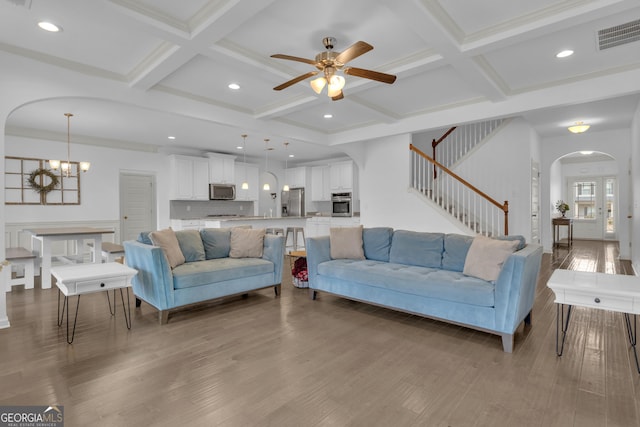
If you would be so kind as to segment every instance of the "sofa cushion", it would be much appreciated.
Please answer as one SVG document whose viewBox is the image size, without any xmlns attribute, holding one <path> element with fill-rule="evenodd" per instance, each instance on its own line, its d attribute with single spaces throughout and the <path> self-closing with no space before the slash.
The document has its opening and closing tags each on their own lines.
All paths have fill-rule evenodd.
<svg viewBox="0 0 640 427">
<path fill-rule="evenodd" d="M 467 253 L 475 237 L 451 233 L 444 236 L 444 249 L 442 261 L 442 268 L 448 270 L 462 272 L 464 268 Z"/>
<path fill-rule="evenodd" d="M 515 251 L 519 244 L 519 240 L 502 240 L 494 239 L 483 236 L 476 236 L 469 249 L 463 272 L 466 275 L 475 277 L 490 281 L 496 281 L 504 263 L 511 254 Z"/>
<path fill-rule="evenodd" d="M 230 242 L 230 248 L 229 257 L 234 258 L 262 258 L 263 253 L 265 229 L 248 229 L 237 227 L 231 229 Z"/>
<path fill-rule="evenodd" d="M 444 237 L 444 233 L 433 233 L 398 230 L 393 233 L 392 243 L 390 251 L 389 262 L 426 267 L 439 268 L 441 267 Z"/>
<path fill-rule="evenodd" d="M 172 269 L 184 263 L 185 262 L 185 258 L 181 251 L 175 232 L 170 228 L 162 230 L 154 231 L 149 234 L 149 237 L 153 244 L 162 248 L 164 253 L 167 258 L 169 264 Z"/>
<path fill-rule="evenodd" d="M 274 263 L 260 258 L 229 258 L 227 257 L 208 260 L 180 265 L 173 270 L 173 282 L 174 289 L 181 289 L 188 288 L 233 280 L 239 280 L 263 274 L 269 274 L 274 272 Z"/>
<path fill-rule="evenodd" d="M 363 242 L 364 256 L 368 259 L 388 262 L 393 234 L 393 228 L 385 227 L 377 227 L 373 228 L 364 228 L 362 237 Z"/>
<path fill-rule="evenodd" d="M 524 237 L 520 235 L 506 235 L 508 236 L 503 236 L 495 237 L 495 239 L 499 240 L 514 241 L 518 241 L 518 245 L 516 249 L 517 251 L 523 249 L 526 245 L 526 241 Z"/>
<path fill-rule="evenodd" d="M 205 251 L 199 231 L 195 230 L 181 230 L 176 232 L 176 235 L 181 251 L 185 258 L 185 262 L 205 261 Z"/>
<path fill-rule="evenodd" d="M 207 259 L 227 258 L 229 256 L 230 246 L 230 228 L 205 228 L 200 230 L 202 240 L 205 251 L 205 258 Z"/>
<path fill-rule="evenodd" d="M 449 271 L 440 269 L 368 260 L 362 261 L 341 259 L 323 262 L 318 265 L 318 274 L 339 280 L 343 280 L 367 286 L 387 289 L 405 294 L 492 308 L 495 304 L 494 284 L 477 278 L 466 276 L 460 272 Z"/>
<path fill-rule="evenodd" d="M 332 259 L 365 259 L 363 247 L 363 228 L 361 225 L 356 227 L 334 227 L 330 228 L 330 255 Z"/>
</svg>

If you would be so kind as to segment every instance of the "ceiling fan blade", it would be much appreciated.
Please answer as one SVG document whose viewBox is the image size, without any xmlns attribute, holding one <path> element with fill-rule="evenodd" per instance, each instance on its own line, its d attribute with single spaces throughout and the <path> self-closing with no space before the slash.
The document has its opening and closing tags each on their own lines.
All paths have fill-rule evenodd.
<svg viewBox="0 0 640 427">
<path fill-rule="evenodd" d="M 370 70 L 353 67 L 349 67 L 342 70 L 345 74 L 369 79 L 385 83 L 390 84 L 394 83 L 396 79 L 395 75 L 388 74 Z"/>
<path fill-rule="evenodd" d="M 278 91 L 286 88 L 294 84 L 313 76 L 317 74 L 318 74 L 319 71 L 312 71 L 305 74 L 301 75 L 282 84 L 278 86 L 274 87 L 274 90 Z"/>
<path fill-rule="evenodd" d="M 275 54 L 270 57 L 275 58 L 288 60 L 306 63 L 309 64 L 316 66 L 317 62 L 314 60 L 299 57 L 282 54 Z"/>
<path fill-rule="evenodd" d="M 342 52 L 336 56 L 335 61 L 340 63 L 345 64 L 350 61 L 373 49 L 373 46 L 363 41 L 358 41 Z"/>
<path fill-rule="evenodd" d="M 332 101 L 335 101 L 343 99 L 344 97 L 343 91 L 341 90 L 339 94 L 335 96 L 331 97 Z"/>
</svg>

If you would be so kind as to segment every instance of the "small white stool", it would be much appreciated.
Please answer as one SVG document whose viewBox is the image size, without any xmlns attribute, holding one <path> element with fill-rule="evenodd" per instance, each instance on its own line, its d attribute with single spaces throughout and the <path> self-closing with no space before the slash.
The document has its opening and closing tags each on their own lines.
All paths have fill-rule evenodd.
<svg viewBox="0 0 640 427">
<path fill-rule="evenodd" d="M 6 248 L 6 260 L 15 265 L 24 265 L 24 274 L 22 277 L 10 278 L 7 283 L 6 292 L 10 292 L 13 285 L 25 285 L 25 289 L 34 289 L 34 264 L 36 256 L 30 251 L 22 247 Z"/>
<path fill-rule="evenodd" d="M 119 258 L 124 257 L 125 254 L 124 247 L 121 245 L 109 242 L 102 242 L 101 247 L 101 254 L 104 262 L 115 262 Z M 89 242 L 87 246 L 93 247 L 93 243 Z"/>
<path fill-rule="evenodd" d="M 306 248 L 305 242 L 304 229 L 303 227 L 287 227 L 286 231 L 285 240 L 285 245 L 288 240 L 289 236 L 289 234 L 292 234 L 292 238 L 293 250 L 296 251 L 298 250 L 298 233 L 302 233 L 302 246 Z"/>
</svg>

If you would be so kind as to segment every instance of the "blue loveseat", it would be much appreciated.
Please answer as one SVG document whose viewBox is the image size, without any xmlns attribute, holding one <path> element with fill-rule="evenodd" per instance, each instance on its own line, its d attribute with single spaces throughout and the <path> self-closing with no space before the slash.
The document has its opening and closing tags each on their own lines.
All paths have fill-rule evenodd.
<svg viewBox="0 0 640 427">
<path fill-rule="evenodd" d="M 506 239 L 515 239 L 514 251 L 502 262 L 496 281 L 490 281 L 464 274 L 465 265 L 474 237 L 455 234 L 415 232 L 381 227 L 362 230 L 363 259 L 342 258 L 338 255 L 332 257 L 331 236 L 314 237 L 306 240 L 309 285 L 311 298 L 315 299 L 318 291 L 461 325 L 501 336 L 504 352 L 513 352 L 513 334 L 522 322 L 530 323 L 536 285 L 542 254 L 542 246 L 533 244 L 526 244 L 521 237 L 510 237 Z"/>
<path fill-rule="evenodd" d="M 147 302 L 158 310 L 160 323 L 164 325 L 168 320 L 169 311 L 182 306 L 223 297 L 247 293 L 251 291 L 273 286 L 277 297 L 280 292 L 284 254 L 284 236 L 265 235 L 262 242 L 262 256 L 230 257 L 231 245 L 230 240 L 231 228 L 219 229 L 188 230 L 175 232 L 186 262 L 172 268 L 165 251 L 162 247 L 154 246 L 146 233 L 142 233 L 137 241 L 124 241 L 126 264 L 139 271 L 132 281 L 133 291 L 137 299 L 136 304 L 140 306 L 140 300 Z"/>
</svg>

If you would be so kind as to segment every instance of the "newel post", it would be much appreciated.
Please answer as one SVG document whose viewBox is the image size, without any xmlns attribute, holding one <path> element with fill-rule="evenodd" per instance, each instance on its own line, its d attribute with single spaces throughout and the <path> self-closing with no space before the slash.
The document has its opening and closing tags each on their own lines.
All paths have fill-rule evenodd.
<svg viewBox="0 0 640 427">
<path fill-rule="evenodd" d="M 509 206 L 508 201 L 505 201 L 503 206 L 504 216 L 504 232 L 505 236 L 509 234 L 508 213 L 509 213 L 508 204 Z"/>
</svg>

